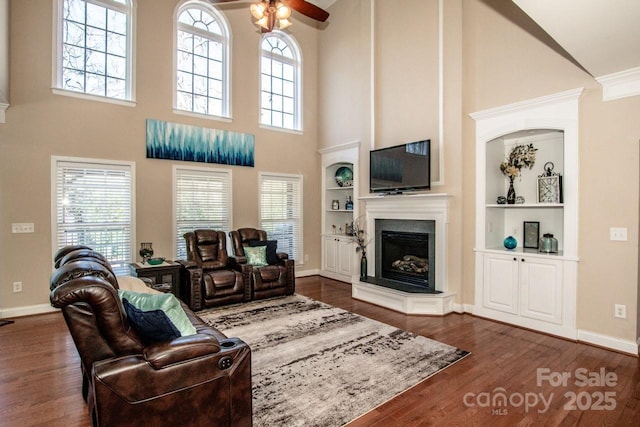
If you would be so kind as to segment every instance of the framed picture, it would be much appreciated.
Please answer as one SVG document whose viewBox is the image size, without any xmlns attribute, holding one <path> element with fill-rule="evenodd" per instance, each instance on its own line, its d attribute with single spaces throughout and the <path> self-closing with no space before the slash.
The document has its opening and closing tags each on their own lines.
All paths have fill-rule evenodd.
<svg viewBox="0 0 640 427">
<path fill-rule="evenodd" d="M 540 223 L 532 221 L 525 221 L 523 224 L 523 247 L 525 248 L 538 249 L 539 243 L 539 237 Z"/>
</svg>

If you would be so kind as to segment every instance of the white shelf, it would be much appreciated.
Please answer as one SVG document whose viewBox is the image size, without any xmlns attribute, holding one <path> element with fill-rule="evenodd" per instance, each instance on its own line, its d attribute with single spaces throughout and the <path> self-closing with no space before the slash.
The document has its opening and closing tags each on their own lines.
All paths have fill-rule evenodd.
<svg viewBox="0 0 640 427">
<path fill-rule="evenodd" d="M 550 253 L 540 252 L 536 249 L 530 248 L 525 248 L 519 247 L 512 249 L 507 249 L 504 247 L 489 247 L 483 250 L 483 252 L 504 254 L 507 255 L 512 254 L 516 256 L 523 255 L 536 257 L 540 257 L 563 258 L 563 252 L 559 251 L 558 253 Z"/>
<path fill-rule="evenodd" d="M 353 186 L 345 186 L 343 187 L 337 186 L 335 187 L 328 187 L 327 190 L 353 190 Z"/>
<path fill-rule="evenodd" d="M 564 208 L 564 203 L 539 203 L 537 204 L 525 203 L 523 204 L 487 204 L 486 207 L 489 208 L 514 209 L 525 209 L 532 208 L 536 209 L 545 208 Z"/>
</svg>

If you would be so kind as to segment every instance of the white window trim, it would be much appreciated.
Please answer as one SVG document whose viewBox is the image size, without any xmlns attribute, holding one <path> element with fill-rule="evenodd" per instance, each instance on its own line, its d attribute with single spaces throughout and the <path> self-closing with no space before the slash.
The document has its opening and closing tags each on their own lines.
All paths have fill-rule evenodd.
<svg viewBox="0 0 640 427">
<path fill-rule="evenodd" d="M 228 199 L 229 206 L 228 210 L 230 230 L 224 230 L 226 235 L 228 236 L 228 231 L 233 230 L 233 175 L 231 169 L 213 168 L 185 165 L 180 165 L 174 164 L 172 170 L 172 234 L 172 243 L 174 259 L 177 259 L 177 242 L 174 237 L 177 229 L 177 196 L 176 192 L 177 186 L 177 175 L 179 171 L 191 171 L 197 173 L 201 173 L 205 174 L 210 173 L 223 173 L 227 175 L 229 180 Z M 229 253 L 229 247 L 227 244 L 227 250 Z"/>
<path fill-rule="evenodd" d="M 173 59 L 172 110 L 174 114 L 178 114 L 195 117 L 217 120 L 225 122 L 232 122 L 232 99 L 231 88 L 232 72 L 231 68 L 232 58 L 232 34 L 230 25 L 224 14 L 218 9 L 212 5 L 198 0 L 184 0 L 178 4 L 174 10 L 173 23 Z M 225 63 L 223 69 L 223 88 L 226 98 L 226 106 L 223 102 L 223 108 L 227 109 L 224 115 L 214 115 L 204 114 L 177 108 L 177 32 L 180 25 L 178 21 L 178 17 L 182 11 L 191 7 L 196 7 L 207 11 L 219 19 L 226 41 L 224 52 Z"/>
<path fill-rule="evenodd" d="M 302 174 L 291 174 L 271 172 L 260 172 L 258 176 L 258 200 L 260 200 L 262 191 L 261 183 L 264 177 L 285 178 L 295 178 L 299 180 L 300 186 L 300 215 L 299 224 L 300 228 L 299 243 L 299 256 L 295 258 L 295 265 L 304 265 L 304 178 Z M 259 204 L 258 209 L 259 217 L 258 222 L 261 228 L 262 220 L 262 210 Z"/>
<path fill-rule="evenodd" d="M 58 230 L 57 225 L 57 187 L 56 183 L 57 179 L 57 165 L 61 162 L 71 162 L 82 164 L 111 165 L 122 167 L 129 167 L 131 171 L 131 237 L 130 258 L 132 262 L 136 260 L 136 255 L 135 246 L 137 241 L 136 236 L 136 173 L 135 162 L 127 161 L 121 161 L 105 159 L 85 158 L 61 156 L 51 156 L 51 236 L 52 254 L 50 258 L 53 262 L 53 255 L 58 250 L 57 243 L 57 234 Z"/>
<path fill-rule="evenodd" d="M 303 77 L 303 58 L 301 49 L 294 37 L 282 31 L 275 30 L 269 33 L 265 33 L 259 40 L 258 52 L 259 56 L 258 62 L 259 66 L 258 79 L 258 85 L 259 89 L 258 98 L 258 123 L 260 128 L 277 131 L 298 134 L 303 134 L 304 130 L 303 125 L 303 107 L 302 109 L 303 99 L 302 83 Z M 262 104 L 261 100 L 262 90 L 262 69 L 263 51 L 262 44 L 263 40 L 270 36 L 275 36 L 287 43 L 294 53 L 296 62 L 295 72 L 296 74 L 296 83 L 294 88 L 295 92 L 295 120 L 293 129 L 289 128 L 280 127 L 262 123 L 260 118 L 262 117 Z"/>
<path fill-rule="evenodd" d="M 135 52 L 136 40 L 137 4 L 136 0 L 129 0 L 131 7 L 123 7 L 120 9 L 130 11 L 128 24 L 127 53 L 128 65 L 126 83 L 126 89 L 127 97 L 123 99 L 114 98 L 63 89 L 61 84 L 62 74 L 62 49 L 63 27 L 62 19 L 63 15 L 64 0 L 53 0 L 52 51 L 52 80 L 51 85 L 53 94 L 78 98 L 87 100 L 103 102 L 134 107 L 136 104 L 136 57 Z"/>
</svg>

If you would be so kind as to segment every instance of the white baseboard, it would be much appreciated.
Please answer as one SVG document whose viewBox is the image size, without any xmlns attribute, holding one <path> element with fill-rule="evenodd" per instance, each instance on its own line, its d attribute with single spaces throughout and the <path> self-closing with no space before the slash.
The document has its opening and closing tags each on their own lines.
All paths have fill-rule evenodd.
<svg viewBox="0 0 640 427">
<path fill-rule="evenodd" d="M 463 311 L 464 313 L 473 314 L 474 312 L 474 305 L 472 304 L 463 304 Z"/>
<path fill-rule="evenodd" d="M 19 307 L 4 309 L 0 310 L 0 318 L 10 318 L 31 315 L 48 313 L 57 311 L 60 309 L 55 308 L 48 304 L 42 304 L 36 305 Z"/>
<path fill-rule="evenodd" d="M 466 312 L 465 309 L 465 304 L 461 304 L 455 303 L 453 305 L 453 310 L 454 312 L 459 314 L 463 314 Z"/>
<path fill-rule="evenodd" d="M 309 270 L 300 270 L 302 271 L 296 270 L 295 273 L 295 277 L 306 277 L 310 276 L 319 275 L 320 271 L 317 269 L 311 269 Z"/>
<path fill-rule="evenodd" d="M 640 338 L 635 342 L 622 339 L 584 330 L 576 330 L 576 339 L 580 342 L 586 343 L 629 354 L 636 356 L 640 355 Z M 474 314 L 474 305 L 470 304 L 464 304 L 465 313 Z M 482 317 L 488 320 L 493 320 L 486 317 Z M 541 333 L 545 333 L 543 330 Z"/>
<path fill-rule="evenodd" d="M 600 334 L 594 332 L 583 330 L 578 330 L 578 340 L 582 342 L 588 343 L 603 347 L 638 356 L 639 355 L 640 339 L 636 342 Z"/>
</svg>

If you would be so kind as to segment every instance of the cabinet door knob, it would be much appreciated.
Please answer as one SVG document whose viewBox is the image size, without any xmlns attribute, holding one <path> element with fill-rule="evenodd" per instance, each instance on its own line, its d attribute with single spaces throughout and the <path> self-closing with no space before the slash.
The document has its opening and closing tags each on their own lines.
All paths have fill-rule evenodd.
<svg viewBox="0 0 640 427">
<path fill-rule="evenodd" d="M 515 261 L 517 261 L 517 258 L 515 257 L 512 259 Z"/>
<path fill-rule="evenodd" d="M 520 260 L 523 262 L 525 262 L 525 259 L 523 258 Z"/>
</svg>

